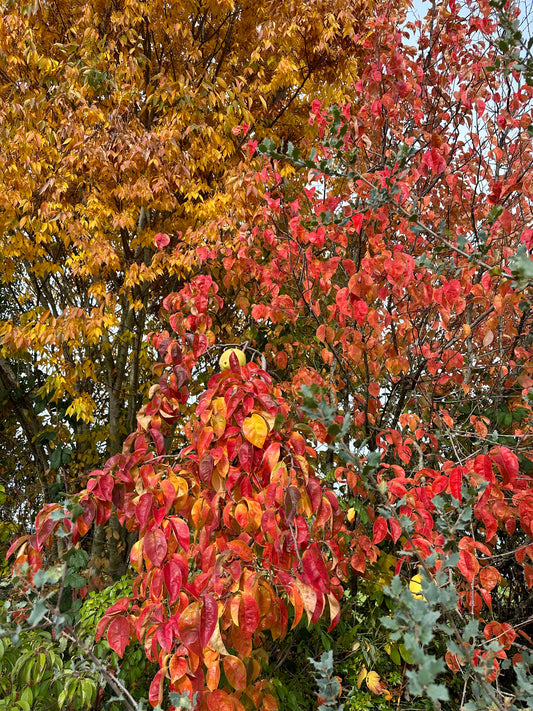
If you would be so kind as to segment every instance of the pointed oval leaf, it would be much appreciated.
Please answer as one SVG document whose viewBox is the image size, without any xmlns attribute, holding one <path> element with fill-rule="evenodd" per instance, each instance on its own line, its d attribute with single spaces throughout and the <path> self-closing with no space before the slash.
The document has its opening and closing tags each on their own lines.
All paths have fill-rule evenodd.
<svg viewBox="0 0 533 711">
<path fill-rule="evenodd" d="M 501 580 L 501 575 L 499 571 L 493 566 L 482 567 L 479 573 L 480 582 L 483 588 L 488 591 L 492 590 Z"/>
<path fill-rule="evenodd" d="M 174 683 L 185 675 L 188 669 L 187 659 L 183 656 L 176 653 L 170 659 L 169 667 L 170 677 L 171 683 Z"/>
<path fill-rule="evenodd" d="M 378 673 L 374 671 L 370 671 L 367 675 L 365 680 L 368 687 L 371 692 L 375 694 L 381 694 L 383 690 L 380 678 Z"/>
<path fill-rule="evenodd" d="M 181 569 L 176 562 L 171 560 L 164 567 L 163 571 L 165 586 L 169 596 L 169 600 L 171 604 L 174 603 L 179 595 L 181 589 L 182 581 Z"/>
<path fill-rule="evenodd" d="M 180 616 L 178 624 L 178 629 L 181 640 L 183 644 L 197 654 L 201 652 L 200 638 L 201 630 L 201 611 L 199 602 L 193 602 L 184 609 Z"/>
<path fill-rule="evenodd" d="M 223 659 L 224 672 L 230 685 L 237 690 L 242 691 L 246 689 L 246 670 L 242 661 L 233 655 L 229 655 Z"/>
<path fill-rule="evenodd" d="M 245 438 L 253 445 L 261 449 L 264 445 L 268 434 L 268 427 L 266 421 L 261 415 L 254 413 L 243 420 L 242 430 Z"/>
<path fill-rule="evenodd" d="M 206 695 L 207 704 L 209 711 L 234 711 L 235 709 L 233 701 L 233 697 L 226 692 L 220 689 L 217 689 Z"/>
<path fill-rule="evenodd" d="M 455 467 L 450 473 L 450 489 L 452 496 L 460 502 L 461 502 L 462 498 L 462 487 L 463 471 L 461 467 Z"/>
<path fill-rule="evenodd" d="M 387 535 L 387 522 L 384 518 L 380 516 L 375 521 L 373 527 L 373 543 L 376 544 L 380 543 Z"/>
<path fill-rule="evenodd" d="M 130 626 L 129 622 L 125 617 L 117 616 L 110 622 L 107 632 L 107 639 L 110 647 L 122 658 L 125 648 L 129 642 L 130 632 Z"/>
<path fill-rule="evenodd" d="M 167 553 L 167 542 L 164 534 L 160 529 L 156 529 L 147 532 L 144 538 L 143 549 L 146 556 L 154 566 L 159 567 L 163 562 Z"/>
<path fill-rule="evenodd" d="M 200 640 L 202 648 L 205 648 L 208 644 L 218 624 L 218 605 L 212 595 L 204 595 L 202 599 L 203 604 L 201 610 L 200 633 Z"/>
<path fill-rule="evenodd" d="M 320 552 L 316 546 L 312 546 L 303 553 L 302 558 L 302 567 L 308 579 L 309 584 L 314 588 L 325 592 L 328 588 L 329 578 L 327 569 L 322 556 Z"/>
<path fill-rule="evenodd" d="M 239 626 L 240 629 L 243 634 L 249 637 L 253 634 L 259 625 L 260 615 L 259 607 L 254 597 L 248 593 L 244 593 L 241 598 L 238 614 Z"/>
<path fill-rule="evenodd" d="M 151 683 L 149 690 L 149 700 L 150 704 L 154 707 L 158 706 L 162 703 L 163 697 L 163 686 L 165 673 L 165 669 L 160 669 L 156 674 L 154 678 Z"/>
</svg>

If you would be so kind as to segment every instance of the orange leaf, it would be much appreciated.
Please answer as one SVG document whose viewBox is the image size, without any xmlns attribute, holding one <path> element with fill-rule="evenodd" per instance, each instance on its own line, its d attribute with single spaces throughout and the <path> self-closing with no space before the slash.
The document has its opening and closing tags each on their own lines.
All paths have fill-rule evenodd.
<svg viewBox="0 0 533 711">
<path fill-rule="evenodd" d="M 261 711 L 278 711 L 278 704 L 274 697 L 270 694 L 266 694 L 263 698 L 261 707 Z"/>
<path fill-rule="evenodd" d="M 220 677 L 220 665 L 218 661 L 216 661 L 207 668 L 206 677 L 206 684 L 209 690 L 213 691 L 218 688 L 219 681 Z"/>
<path fill-rule="evenodd" d="M 297 589 L 292 589 L 292 600 L 294 608 L 294 620 L 291 629 L 294 629 L 298 624 L 302 616 L 303 610 L 304 609 L 303 604 L 302 597 Z"/>
<path fill-rule="evenodd" d="M 460 571 L 470 584 L 479 570 L 479 563 L 474 554 L 466 550 L 460 550 L 460 557 L 458 567 Z"/>
<path fill-rule="evenodd" d="M 233 655 L 229 655 L 223 659 L 224 672 L 228 681 L 236 690 L 242 691 L 246 689 L 246 670 L 242 661 Z"/>
<path fill-rule="evenodd" d="M 479 573 L 479 577 L 482 587 L 489 591 L 493 589 L 499 582 L 501 578 L 501 574 L 499 572 L 494 566 L 488 566 L 481 569 Z"/>
<path fill-rule="evenodd" d="M 310 622 L 317 605 L 317 594 L 314 589 L 310 586 L 297 579 L 296 584 L 302 600 L 304 609 Z"/>
<path fill-rule="evenodd" d="M 187 661 L 185 657 L 175 653 L 171 658 L 169 665 L 170 678 L 172 683 L 174 683 L 179 679 L 184 676 L 187 671 L 188 667 Z"/>
<path fill-rule="evenodd" d="M 220 689 L 217 689 L 206 695 L 207 704 L 209 711 L 234 711 L 234 706 L 232 697 L 224 691 Z"/>
</svg>

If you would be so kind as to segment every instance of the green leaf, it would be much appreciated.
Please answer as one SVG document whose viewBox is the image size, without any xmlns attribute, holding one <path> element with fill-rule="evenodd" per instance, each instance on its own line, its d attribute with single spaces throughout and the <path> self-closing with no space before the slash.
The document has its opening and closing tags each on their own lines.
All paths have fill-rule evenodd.
<svg viewBox="0 0 533 711">
<path fill-rule="evenodd" d="M 86 579 L 82 576 L 75 572 L 69 569 L 65 577 L 65 585 L 69 586 L 75 589 L 80 589 L 84 587 L 87 583 Z"/>
<path fill-rule="evenodd" d="M 42 620 L 45 615 L 47 611 L 47 607 L 46 603 L 42 600 L 37 600 L 27 620 L 27 621 L 30 626 L 34 626 L 38 624 Z"/>
<path fill-rule="evenodd" d="M 449 694 L 448 690 L 445 686 L 438 684 L 432 684 L 427 685 L 426 693 L 429 698 L 433 701 L 438 701 L 440 700 L 445 701 L 449 699 Z"/>
<path fill-rule="evenodd" d="M 61 455 L 62 449 L 59 444 L 54 450 L 50 459 L 50 465 L 51 469 L 58 469 L 61 465 Z"/>
<path fill-rule="evenodd" d="M 175 692 L 169 692 L 169 699 L 170 703 L 182 711 L 190 711 L 195 707 L 196 703 L 197 695 L 197 691 L 193 695 L 192 701 L 187 693 L 182 694 Z"/>
</svg>

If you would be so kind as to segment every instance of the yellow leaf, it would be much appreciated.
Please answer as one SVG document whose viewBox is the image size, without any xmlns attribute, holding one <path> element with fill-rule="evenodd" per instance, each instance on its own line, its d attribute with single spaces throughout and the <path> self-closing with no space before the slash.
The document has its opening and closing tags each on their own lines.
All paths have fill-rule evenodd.
<svg viewBox="0 0 533 711">
<path fill-rule="evenodd" d="M 227 649 L 226 649 L 222 639 L 218 622 L 217 623 L 208 644 L 209 647 L 223 655 L 227 655 L 228 653 Z"/>
<path fill-rule="evenodd" d="M 358 676 L 357 681 L 357 687 L 360 688 L 368 673 L 366 667 L 363 667 Z"/>
<path fill-rule="evenodd" d="M 250 443 L 259 448 L 262 448 L 265 442 L 268 432 L 268 427 L 264 417 L 255 413 L 245 418 L 242 428 L 245 437 Z"/>
<path fill-rule="evenodd" d="M 383 691 L 383 689 L 380 678 L 378 673 L 374 671 L 370 671 L 366 676 L 366 684 L 370 691 L 375 694 L 381 694 Z"/>
<path fill-rule="evenodd" d="M 415 598 L 425 600 L 425 598 L 422 592 L 422 588 L 421 581 L 422 579 L 420 574 L 416 574 L 409 582 L 409 589 Z"/>
</svg>

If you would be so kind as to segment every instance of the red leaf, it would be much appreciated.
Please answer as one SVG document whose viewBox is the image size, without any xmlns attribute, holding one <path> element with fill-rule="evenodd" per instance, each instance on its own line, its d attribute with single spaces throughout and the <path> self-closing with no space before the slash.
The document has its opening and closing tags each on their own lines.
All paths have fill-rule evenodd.
<svg viewBox="0 0 533 711">
<path fill-rule="evenodd" d="M 448 650 L 445 655 L 446 664 L 453 673 L 460 671 L 460 667 L 457 654 L 453 654 Z"/>
<path fill-rule="evenodd" d="M 162 249 L 170 243 L 170 239 L 168 235 L 164 233 L 159 233 L 154 236 L 154 242 L 158 250 Z"/>
<path fill-rule="evenodd" d="M 458 567 L 460 571 L 470 584 L 479 570 L 479 563 L 476 557 L 470 552 L 466 550 L 460 550 L 460 557 Z"/>
<path fill-rule="evenodd" d="M 181 614 L 178 623 L 178 629 L 181 640 L 185 646 L 196 654 L 201 654 L 200 635 L 201 614 L 199 602 L 193 602 L 185 608 Z"/>
<path fill-rule="evenodd" d="M 176 388 L 179 390 L 188 382 L 189 378 L 189 373 L 182 366 L 176 366 L 173 368 L 173 372 L 176 377 Z"/>
<path fill-rule="evenodd" d="M 143 543 L 143 550 L 146 556 L 154 566 L 159 567 L 163 562 L 167 553 L 167 542 L 164 534 L 159 528 L 146 533 Z"/>
<path fill-rule="evenodd" d="M 239 627 L 242 633 L 248 637 L 250 637 L 256 630 L 259 624 L 260 616 L 259 607 L 254 597 L 248 593 L 244 593 L 241 598 L 238 613 Z"/>
<path fill-rule="evenodd" d="M 361 213 L 355 213 L 357 214 L 353 215 L 351 219 L 353 227 L 356 233 L 358 234 L 360 233 L 363 222 L 363 214 Z"/>
<path fill-rule="evenodd" d="M 246 689 L 246 670 L 242 661 L 233 655 L 228 655 L 223 661 L 224 671 L 227 679 L 231 686 L 237 690 L 242 691 Z"/>
<path fill-rule="evenodd" d="M 453 279 L 443 285 L 444 296 L 451 306 L 460 296 L 461 290 L 460 281 Z"/>
<path fill-rule="evenodd" d="M 121 598 L 115 603 L 108 608 L 107 609 L 105 614 L 108 616 L 115 614 L 119 612 L 123 612 L 127 610 L 132 598 L 126 597 Z"/>
<path fill-rule="evenodd" d="M 443 172 L 446 168 L 446 161 L 438 150 L 433 148 L 425 152 L 423 158 L 423 162 L 436 173 Z"/>
<path fill-rule="evenodd" d="M 209 344 L 206 334 L 195 333 L 193 341 L 193 354 L 196 359 L 205 352 Z"/>
<path fill-rule="evenodd" d="M 149 493 L 143 493 L 139 498 L 139 500 L 135 509 L 135 515 L 139 524 L 141 528 L 145 527 L 149 518 L 151 514 L 152 508 L 152 495 Z"/>
<path fill-rule="evenodd" d="M 16 539 L 11 545 L 8 550 L 6 554 L 6 560 L 20 547 L 29 539 L 30 535 L 25 535 Z"/>
<path fill-rule="evenodd" d="M 387 535 L 387 522 L 384 518 L 380 516 L 375 521 L 373 527 L 373 543 L 376 544 L 380 543 Z"/>
<path fill-rule="evenodd" d="M 161 704 L 163 699 L 163 686 L 165 674 L 165 669 L 160 669 L 156 674 L 150 685 L 148 698 L 151 705 L 155 707 Z"/>
<path fill-rule="evenodd" d="M 494 474 L 492 468 L 492 464 L 491 460 L 489 456 L 485 454 L 486 455 L 479 455 L 475 458 L 474 463 L 474 471 L 481 476 L 488 482 L 494 482 Z"/>
<path fill-rule="evenodd" d="M 274 467 L 278 463 L 280 456 L 280 442 L 273 442 L 264 450 L 262 462 L 262 466 L 265 472 L 270 475 Z"/>
<path fill-rule="evenodd" d="M 152 428 L 149 431 L 155 445 L 157 454 L 160 455 L 164 453 L 164 438 L 161 432 L 158 429 Z"/>
<path fill-rule="evenodd" d="M 367 315 L 368 309 L 367 303 L 361 299 L 357 299 L 353 304 L 353 315 L 356 321 L 359 325 L 363 325 L 365 321 Z"/>
<path fill-rule="evenodd" d="M 240 369 L 241 367 L 238 356 L 237 355 L 233 349 L 229 355 L 229 366 L 231 371 L 235 373 L 240 373 Z"/>
<path fill-rule="evenodd" d="M 510 484 L 514 484 L 517 475 L 519 470 L 519 464 L 516 455 L 507 448 L 501 446 L 491 450 L 492 461 L 497 465 L 501 473 L 504 485 Z"/>
<path fill-rule="evenodd" d="M 498 523 L 495 517 L 490 513 L 486 507 L 479 508 L 481 509 L 476 508 L 476 517 L 484 522 L 486 530 L 486 541 L 488 542 L 492 540 L 497 531 L 498 527 Z"/>
<path fill-rule="evenodd" d="M 201 428 L 198 436 L 196 446 L 198 455 L 201 459 L 209 446 L 214 436 L 214 432 L 212 427 L 204 427 L 206 428 Z"/>
<path fill-rule="evenodd" d="M 499 221 L 504 228 L 506 232 L 511 232 L 513 225 L 513 217 L 509 210 L 504 209 L 500 216 Z"/>
<path fill-rule="evenodd" d="M 204 483 L 209 484 L 211 480 L 214 464 L 214 460 L 213 455 L 209 452 L 205 452 L 200 461 L 199 470 L 199 474 L 200 478 Z"/>
<path fill-rule="evenodd" d="M 110 620 L 105 614 L 98 622 L 95 633 L 95 640 L 98 642 L 102 636 Z"/>
<path fill-rule="evenodd" d="M 107 639 L 110 647 L 121 657 L 123 656 L 124 650 L 129 641 L 130 633 L 130 626 L 129 621 L 124 617 L 118 616 L 113 618 L 107 631 Z"/>
<path fill-rule="evenodd" d="M 243 469 L 246 473 L 250 473 L 252 468 L 253 456 L 253 446 L 250 442 L 246 441 L 240 446 L 238 454 L 239 462 Z"/>
<path fill-rule="evenodd" d="M 200 623 L 200 640 L 202 648 L 205 648 L 209 642 L 218 623 L 218 605 L 214 598 L 210 595 L 204 595 L 202 599 L 203 605 L 202 604 Z"/>
<path fill-rule="evenodd" d="M 313 545 L 304 552 L 302 556 L 302 566 L 310 585 L 315 588 L 321 591 L 327 592 L 328 588 L 329 578 L 327 569 L 321 554 L 316 545 Z"/>
<path fill-rule="evenodd" d="M 169 600 L 171 604 L 174 603 L 179 595 L 181 589 L 182 581 L 181 569 L 176 562 L 171 560 L 164 567 L 163 572 L 165 585 L 169 595 Z"/>
<path fill-rule="evenodd" d="M 181 518 L 173 515 L 170 519 L 172 527 L 174 531 L 179 544 L 181 545 L 185 552 L 187 552 L 189 547 L 190 537 L 190 533 L 189 528 L 186 522 Z"/>
<path fill-rule="evenodd" d="M 113 490 L 114 484 L 114 479 L 110 474 L 106 474 L 106 475 L 99 477 L 98 484 L 98 490 L 101 494 L 101 498 L 106 501 L 111 501 L 112 497 Z"/>
<path fill-rule="evenodd" d="M 462 498 L 462 483 L 463 471 L 461 467 L 455 467 L 450 473 L 450 488 L 452 496 L 460 502 L 461 502 Z"/>
<path fill-rule="evenodd" d="M 298 488 L 293 486 L 289 486 L 286 490 L 284 499 L 285 507 L 285 512 L 287 520 L 289 524 L 293 524 L 296 515 L 298 510 L 298 506 L 301 499 L 302 494 Z"/>
<path fill-rule="evenodd" d="M 169 621 L 157 627 L 157 639 L 162 649 L 168 653 L 172 650 L 173 636 L 173 621 Z"/>
<path fill-rule="evenodd" d="M 399 523 L 394 519 L 390 519 L 388 523 L 392 539 L 396 543 L 400 537 L 402 532 L 402 529 Z"/>
</svg>

